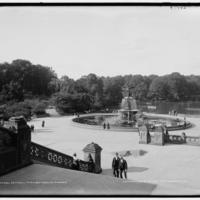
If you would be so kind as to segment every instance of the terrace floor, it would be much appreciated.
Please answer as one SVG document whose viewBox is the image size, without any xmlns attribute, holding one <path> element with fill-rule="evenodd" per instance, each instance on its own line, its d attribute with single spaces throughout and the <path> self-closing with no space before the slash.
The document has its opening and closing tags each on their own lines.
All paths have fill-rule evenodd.
<svg viewBox="0 0 200 200">
<path fill-rule="evenodd" d="M 102 175 L 95 175 L 97 182 L 101 179 L 101 187 L 97 184 L 93 187 L 93 183 L 96 179 L 90 178 L 92 175 L 86 173 L 82 175 L 81 182 L 77 181 L 77 178 L 71 178 L 71 190 L 61 186 L 54 186 L 55 194 L 80 194 L 85 194 L 86 190 L 98 195 L 98 191 L 105 191 L 106 195 L 119 190 L 121 194 L 137 194 L 136 190 L 138 190 L 138 194 L 169 195 L 200 195 L 200 180 L 199 176 L 200 158 L 200 146 L 178 145 L 169 145 L 161 146 L 138 144 L 139 137 L 137 132 L 126 132 L 89 129 L 74 126 L 71 120 L 72 116 L 58 116 L 55 114 L 50 117 L 33 119 L 29 124 L 34 124 L 36 130 L 32 135 L 32 141 L 70 155 L 76 152 L 79 158 L 83 160 L 83 154 L 82 149 L 89 143 L 94 142 L 98 144 L 103 148 L 102 153 Z M 29 179 L 34 179 L 45 180 L 48 176 L 51 180 L 63 178 L 70 176 L 76 177 L 76 172 L 69 170 L 46 166 L 50 168 L 46 175 L 42 175 L 45 170 L 43 166 L 36 169 L 35 165 L 21 171 L 22 172 L 12 172 L 12 177 L 21 179 L 23 172 L 25 177 L 29 174 L 33 174 Z M 112 178 L 111 162 L 115 152 L 125 152 L 130 151 L 132 155 L 125 157 L 128 164 L 128 180 L 124 181 L 117 179 L 117 184 L 114 183 L 117 178 Z M 184 131 L 186 135 L 200 136 L 200 118 L 186 118 L 196 126 Z M 51 190 L 52 186 L 42 189 L 38 189 L 38 194 L 51 194 Z M 0 190 L 0 194 L 9 194 L 10 190 L 5 188 L 10 188 L 10 186 L 4 186 L 4 191 Z M 35 193 L 34 186 L 32 190 L 25 187 L 24 190 L 30 193 Z M 169 134 L 181 134 L 183 131 L 174 131 Z M 41 127 L 42 120 L 45 120 L 45 128 Z M 138 151 L 143 152 L 143 155 L 139 155 Z M 140 183 L 140 187 L 135 186 Z M 116 185 L 121 183 L 121 187 Z M 104 190 L 105 186 L 108 189 Z M 53 176 L 51 178 L 51 172 Z M 5 176 L 11 176 L 9 174 Z M 31 170 L 35 171 L 32 173 Z"/>
</svg>

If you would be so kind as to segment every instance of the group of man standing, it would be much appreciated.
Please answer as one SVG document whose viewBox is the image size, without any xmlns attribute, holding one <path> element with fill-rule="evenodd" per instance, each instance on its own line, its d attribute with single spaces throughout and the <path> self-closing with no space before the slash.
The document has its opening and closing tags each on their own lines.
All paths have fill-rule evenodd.
<svg viewBox="0 0 200 200">
<path fill-rule="evenodd" d="M 121 154 L 120 157 L 118 153 L 116 153 L 114 158 L 113 159 L 112 164 L 113 174 L 114 176 L 120 178 L 118 177 L 123 178 L 123 174 L 124 176 L 124 178 L 127 179 L 127 174 L 128 166 L 126 161 Z"/>
</svg>

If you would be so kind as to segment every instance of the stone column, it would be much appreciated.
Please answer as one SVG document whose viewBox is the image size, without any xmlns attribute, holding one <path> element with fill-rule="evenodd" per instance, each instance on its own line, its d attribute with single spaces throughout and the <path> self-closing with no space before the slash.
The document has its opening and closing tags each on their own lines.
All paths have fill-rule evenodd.
<svg viewBox="0 0 200 200">
<path fill-rule="evenodd" d="M 150 141 L 150 136 L 149 131 L 146 125 L 142 125 L 144 126 L 139 127 L 139 143 L 142 144 L 148 144 Z"/>
<path fill-rule="evenodd" d="M 186 135 L 184 131 L 181 135 L 182 137 L 183 143 L 186 143 Z"/>
<path fill-rule="evenodd" d="M 152 144 L 159 145 L 164 145 L 164 130 L 163 126 L 159 126 L 158 128 L 157 126 L 154 132 L 154 135 L 152 139 Z"/>
<path fill-rule="evenodd" d="M 30 163 L 31 161 L 30 154 L 31 136 L 31 132 L 30 128 L 27 124 L 25 118 L 21 116 L 17 117 L 12 117 L 9 119 L 9 123 L 10 129 L 11 130 L 17 135 L 17 151 L 18 163 L 21 165 L 26 165 Z"/>
<path fill-rule="evenodd" d="M 94 171 L 96 173 L 100 173 L 102 172 L 101 165 L 101 154 L 102 148 L 97 144 L 93 142 L 85 146 L 84 150 L 83 148 L 84 156 L 84 160 L 87 161 L 90 153 L 94 162 L 95 167 L 93 168 L 95 168 Z"/>
</svg>

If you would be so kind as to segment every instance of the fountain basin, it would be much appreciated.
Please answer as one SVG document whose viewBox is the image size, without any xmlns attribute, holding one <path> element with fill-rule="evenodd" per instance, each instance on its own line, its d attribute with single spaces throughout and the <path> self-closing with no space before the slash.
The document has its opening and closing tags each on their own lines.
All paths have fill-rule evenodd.
<svg viewBox="0 0 200 200">
<path fill-rule="evenodd" d="M 119 121 L 119 117 L 118 113 L 91 113 L 93 114 L 88 114 L 82 115 L 78 117 L 74 117 L 72 120 L 73 124 L 80 127 L 87 128 L 99 129 L 102 130 L 103 128 L 103 124 L 108 122 L 110 126 L 110 130 L 117 131 L 123 131 L 138 132 L 138 128 L 136 123 L 136 125 L 129 124 L 127 123 L 123 123 L 123 121 Z M 176 117 L 164 115 L 145 113 L 143 113 L 144 118 L 145 122 L 149 127 L 150 130 L 152 130 L 157 126 L 163 125 L 166 126 L 168 131 L 183 130 L 192 127 L 192 124 L 188 121 L 186 121 L 186 125 L 184 125 L 184 120 L 176 116 Z"/>
</svg>

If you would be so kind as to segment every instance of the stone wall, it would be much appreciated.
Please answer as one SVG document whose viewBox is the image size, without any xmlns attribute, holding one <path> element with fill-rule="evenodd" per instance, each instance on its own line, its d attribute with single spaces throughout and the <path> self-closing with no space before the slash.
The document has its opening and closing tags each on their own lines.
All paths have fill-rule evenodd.
<svg viewBox="0 0 200 200">
<path fill-rule="evenodd" d="M 23 119 L 18 119 L 19 121 L 15 122 L 14 119 L 13 120 L 6 123 L 5 127 L 0 126 L 0 175 L 8 172 L 15 169 L 22 167 L 31 163 L 30 154 L 30 149 L 31 135 L 29 127 L 25 124 L 24 125 L 26 126 L 21 126 L 18 122 Z"/>
</svg>

